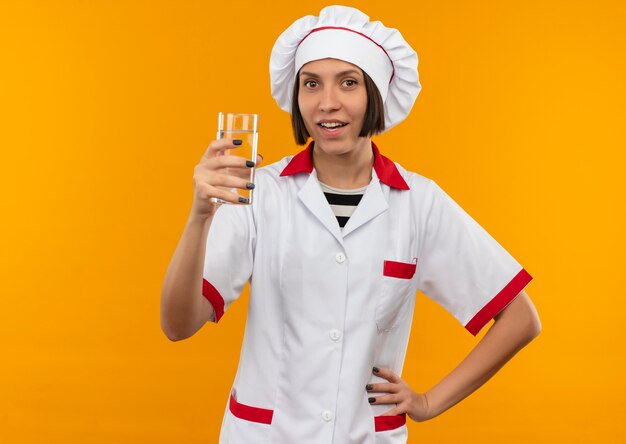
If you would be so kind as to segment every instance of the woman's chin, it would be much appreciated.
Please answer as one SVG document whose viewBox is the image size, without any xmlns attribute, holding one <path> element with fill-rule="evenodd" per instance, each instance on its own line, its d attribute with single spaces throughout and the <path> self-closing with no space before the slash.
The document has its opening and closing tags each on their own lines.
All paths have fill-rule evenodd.
<svg viewBox="0 0 626 444">
<path fill-rule="evenodd" d="M 359 148 L 358 145 L 358 141 L 354 140 L 350 140 L 345 138 L 341 139 L 332 139 L 330 140 L 322 138 L 317 138 L 319 139 L 314 139 L 315 147 L 320 150 L 326 154 L 335 156 L 349 154 Z"/>
</svg>

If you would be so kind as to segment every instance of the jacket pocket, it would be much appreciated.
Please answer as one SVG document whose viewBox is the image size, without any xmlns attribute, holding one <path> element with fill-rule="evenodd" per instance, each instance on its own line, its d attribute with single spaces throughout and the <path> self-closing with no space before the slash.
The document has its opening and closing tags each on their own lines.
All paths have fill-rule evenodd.
<svg viewBox="0 0 626 444">
<path fill-rule="evenodd" d="M 386 260 L 384 262 L 381 291 L 376 311 L 376 323 L 379 332 L 383 332 L 390 331 L 397 327 L 406 313 L 407 303 L 411 295 L 412 283 L 417 267 L 417 257 L 414 261 L 409 263 Z"/>
<path fill-rule="evenodd" d="M 383 270 L 383 275 L 389 277 L 393 277 L 401 279 L 412 279 L 416 271 L 417 262 L 413 263 L 409 263 L 390 261 L 385 260 Z"/>
<path fill-rule="evenodd" d="M 236 391 L 232 390 L 229 402 L 229 412 L 231 416 L 228 437 L 228 442 L 239 443 L 267 443 L 273 415 L 273 410 L 249 405 L 238 402 Z"/>
<path fill-rule="evenodd" d="M 408 431 L 406 425 L 406 414 L 395 416 L 381 416 L 375 417 L 375 440 L 376 444 L 383 444 L 406 443 L 408 438 Z"/>
</svg>

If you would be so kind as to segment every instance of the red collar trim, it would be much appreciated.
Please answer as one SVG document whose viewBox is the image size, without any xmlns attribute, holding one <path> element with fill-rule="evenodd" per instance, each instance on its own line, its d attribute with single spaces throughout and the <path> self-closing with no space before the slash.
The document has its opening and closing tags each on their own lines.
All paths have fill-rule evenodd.
<svg viewBox="0 0 626 444">
<path fill-rule="evenodd" d="M 393 161 L 380 154 L 377 146 L 372 141 L 372 147 L 374 155 L 374 160 L 373 167 L 380 181 L 391 187 L 403 190 L 410 190 L 408 185 L 401 175 Z M 306 148 L 293 157 L 286 167 L 283 170 L 280 175 L 281 177 L 294 175 L 300 173 L 305 173 L 310 174 L 313 170 L 312 153 L 314 142 L 312 141 Z"/>
</svg>

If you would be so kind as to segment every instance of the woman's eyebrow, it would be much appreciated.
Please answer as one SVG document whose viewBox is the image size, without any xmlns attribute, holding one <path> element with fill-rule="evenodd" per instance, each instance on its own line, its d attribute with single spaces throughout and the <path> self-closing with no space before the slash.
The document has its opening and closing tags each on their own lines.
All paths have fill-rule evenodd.
<svg viewBox="0 0 626 444">
<path fill-rule="evenodd" d="M 361 74 L 358 70 L 354 69 L 350 69 L 348 70 L 342 71 L 336 74 L 335 77 L 342 77 L 348 75 L 359 75 Z M 303 70 L 300 74 L 301 76 L 305 76 L 313 78 L 320 78 L 320 75 L 319 75 L 315 73 L 304 71 Z"/>
<path fill-rule="evenodd" d="M 350 69 L 341 72 L 336 75 L 336 77 L 342 77 L 348 75 L 361 75 L 361 74 L 358 70 L 354 69 Z"/>
<path fill-rule="evenodd" d="M 317 74 L 309 72 L 303 71 L 299 74 L 302 76 L 312 77 L 315 78 L 319 78 L 319 76 Z"/>
</svg>

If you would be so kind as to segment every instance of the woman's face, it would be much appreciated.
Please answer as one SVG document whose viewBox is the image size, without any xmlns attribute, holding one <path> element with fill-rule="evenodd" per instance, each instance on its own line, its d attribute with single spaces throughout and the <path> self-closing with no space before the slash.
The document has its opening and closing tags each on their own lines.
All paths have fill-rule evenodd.
<svg viewBox="0 0 626 444">
<path fill-rule="evenodd" d="M 353 150 L 370 138 L 359 138 L 367 105 L 367 94 L 362 71 L 359 67 L 350 63 L 336 59 L 321 59 L 304 64 L 300 70 L 298 102 L 299 108 L 307 130 L 315 142 L 316 146 L 331 154 L 343 154 Z"/>
</svg>

